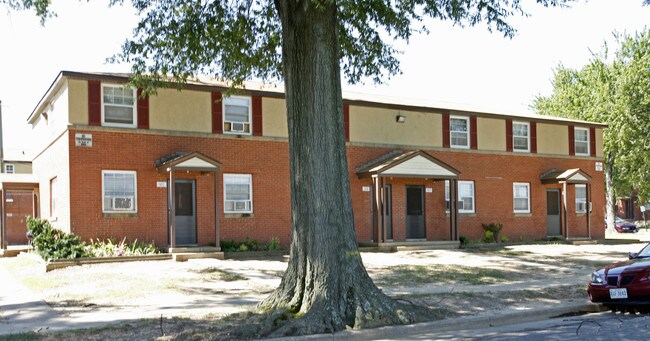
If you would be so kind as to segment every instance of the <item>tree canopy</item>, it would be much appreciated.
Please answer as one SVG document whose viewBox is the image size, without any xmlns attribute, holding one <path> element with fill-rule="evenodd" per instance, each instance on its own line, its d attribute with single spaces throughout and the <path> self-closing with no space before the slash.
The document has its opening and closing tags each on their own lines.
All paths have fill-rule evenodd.
<svg viewBox="0 0 650 341">
<path fill-rule="evenodd" d="M 133 5 L 142 19 L 134 32 L 136 36 L 124 44 L 122 54 L 116 58 L 133 64 L 133 71 L 140 75 L 152 75 L 147 80 L 149 84 L 160 85 L 157 81 L 173 80 L 182 83 L 193 75 L 204 74 L 230 81 L 235 85 L 241 85 L 243 81 L 253 78 L 264 80 L 282 80 L 282 29 L 276 6 L 279 2 L 264 0 L 242 1 L 162 1 L 132 0 Z M 318 7 L 334 4 L 336 8 L 339 56 L 343 73 L 349 82 L 354 83 L 364 80 L 379 82 L 399 72 L 399 52 L 392 43 L 397 40 L 407 40 L 415 33 L 428 33 L 425 20 L 435 19 L 450 21 L 459 26 L 472 26 L 485 21 L 488 30 L 497 31 L 510 38 L 517 32 L 506 20 L 514 15 L 527 15 L 518 0 L 498 0 L 478 1 L 466 0 L 352 1 L 310 0 L 301 2 Z M 562 5 L 572 0 L 536 0 L 545 6 Z"/>
<path fill-rule="evenodd" d="M 616 195 L 628 195 L 631 190 L 637 190 L 640 198 L 646 202 L 650 197 L 650 147 L 650 73 L 650 31 L 646 30 L 633 35 L 627 34 L 617 35 L 618 46 L 611 57 L 606 45 L 600 54 L 594 54 L 592 60 L 580 70 L 571 69 L 560 66 L 556 69 L 553 84 L 553 94 L 547 97 L 541 96 L 536 99 L 533 106 L 541 114 L 559 116 L 605 123 L 609 125 L 604 134 L 604 152 L 607 157 L 611 155 L 613 184 L 613 189 Z"/>
</svg>

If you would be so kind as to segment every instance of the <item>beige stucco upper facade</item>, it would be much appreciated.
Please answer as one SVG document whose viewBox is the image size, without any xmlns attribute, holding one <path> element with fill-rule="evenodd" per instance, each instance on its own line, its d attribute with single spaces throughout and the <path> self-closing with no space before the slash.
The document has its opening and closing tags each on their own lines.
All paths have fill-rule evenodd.
<svg viewBox="0 0 650 341">
<path fill-rule="evenodd" d="M 536 123 L 537 131 L 537 152 L 541 154 L 552 154 L 569 155 L 568 125 L 564 125 L 541 123 Z"/>
<path fill-rule="evenodd" d="M 277 98 L 264 97 L 262 101 L 263 123 L 263 132 L 265 136 L 278 137 L 288 138 L 287 116 L 285 100 Z"/>
<path fill-rule="evenodd" d="M 506 123 L 504 119 L 497 119 L 478 117 L 477 120 L 477 147 L 482 150 L 499 151 L 506 151 Z"/>
<path fill-rule="evenodd" d="M 381 108 L 356 106 L 350 106 L 350 116 L 349 120 L 350 130 L 350 141 L 368 143 L 436 147 L 442 147 L 442 115 L 435 113 L 428 113 Z M 400 123 L 396 121 L 398 114 L 405 117 L 404 123 Z"/>
<path fill-rule="evenodd" d="M 212 129 L 211 93 L 202 91 L 167 89 L 159 89 L 156 95 L 149 96 L 149 129 L 193 132 L 210 133 Z"/>
<path fill-rule="evenodd" d="M 408 148 L 443 148 L 443 113 L 448 109 L 436 109 L 432 107 L 383 102 L 357 101 L 349 99 L 349 144 L 391 145 Z M 47 141 L 39 145 L 44 147 L 70 126 L 89 126 L 89 79 L 102 79 L 102 75 L 71 73 L 63 72 L 29 118 L 35 135 Z M 160 89 L 148 99 L 149 112 L 147 129 L 153 132 L 168 132 L 212 134 L 213 122 L 212 92 L 220 88 L 200 86 L 189 86 L 180 91 L 176 89 Z M 536 122 L 537 154 L 569 156 L 568 126 L 572 125 L 579 126 L 595 126 L 595 157 L 603 157 L 603 126 L 558 118 L 519 118 L 507 115 L 468 112 L 468 115 L 476 115 L 477 146 L 479 151 L 492 152 L 507 152 L 506 120 Z M 284 139 L 288 137 L 286 104 L 282 94 L 259 92 L 262 97 L 262 133 L 264 137 Z M 108 76 L 101 84 L 123 84 L 129 79 L 118 76 Z M 397 122 L 397 116 L 404 117 L 404 122 Z M 136 127 L 117 127 L 121 129 L 132 129 Z"/>
<path fill-rule="evenodd" d="M 604 152 L 603 148 L 604 144 L 604 129 L 600 128 L 596 128 L 595 131 L 595 135 L 596 157 L 604 157 Z"/>
</svg>

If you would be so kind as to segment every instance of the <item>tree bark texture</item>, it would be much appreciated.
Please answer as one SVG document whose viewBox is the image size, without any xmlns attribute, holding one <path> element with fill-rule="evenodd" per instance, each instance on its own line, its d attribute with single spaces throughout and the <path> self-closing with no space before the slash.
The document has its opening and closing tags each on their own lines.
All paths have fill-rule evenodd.
<svg viewBox="0 0 650 341">
<path fill-rule="evenodd" d="M 348 327 L 359 328 L 409 323 L 419 320 L 412 310 L 393 300 L 376 287 L 363 266 L 356 241 L 351 200 L 345 141 L 337 28 L 336 3 L 328 1 L 290 1 L 276 0 L 275 4 L 282 22 L 283 36 L 283 68 L 288 118 L 292 204 L 292 241 L 288 268 L 279 287 L 266 299 L 258 305 L 259 312 L 284 311 L 290 316 L 273 335 L 309 334 L 338 331 Z"/>
</svg>

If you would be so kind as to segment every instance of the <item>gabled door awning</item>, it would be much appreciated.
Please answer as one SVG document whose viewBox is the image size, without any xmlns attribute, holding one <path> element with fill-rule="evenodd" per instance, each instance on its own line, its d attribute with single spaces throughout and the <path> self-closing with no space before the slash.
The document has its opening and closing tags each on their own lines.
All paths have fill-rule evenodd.
<svg viewBox="0 0 650 341">
<path fill-rule="evenodd" d="M 168 172 L 174 170 L 197 171 L 216 171 L 222 166 L 219 162 L 205 155 L 198 152 L 187 153 L 183 152 L 176 152 L 160 159 L 155 162 L 157 168 L 160 173 Z"/>
<path fill-rule="evenodd" d="M 574 169 L 570 169 L 563 171 L 559 171 L 555 169 L 551 169 L 540 176 L 542 184 L 566 183 L 573 184 L 586 184 L 591 182 L 591 177 L 583 171 L 578 168 Z"/>
<path fill-rule="evenodd" d="M 450 179 L 456 179 L 460 172 L 441 161 L 421 150 L 407 152 L 399 151 L 394 151 L 381 157 L 380 158 L 358 168 L 356 172 L 359 179 L 369 178 L 376 176 L 382 176 L 408 178 Z"/>
</svg>

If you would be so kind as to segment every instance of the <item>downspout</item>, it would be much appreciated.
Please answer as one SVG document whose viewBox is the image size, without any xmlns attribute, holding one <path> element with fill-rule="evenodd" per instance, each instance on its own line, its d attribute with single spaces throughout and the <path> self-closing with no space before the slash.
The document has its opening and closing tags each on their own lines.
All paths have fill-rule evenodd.
<svg viewBox="0 0 650 341">
<path fill-rule="evenodd" d="M 221 251 L 220 246 L 220 221 L 219 217 L 220 213 L 219 206 L 219 199 L 218 182 L 219 176 L 218 171 L 213 172 L 214 178 L 214 184 L 215 198 L 214 196 L 215 204 L 215 244 L 217 251 Z"/>
<path fill-rule="evenodd" d="M 169 167 L 169 199 L 170 197 L 169 206 L 170 213 L 169 222 L 169 253 L 172 253 L 176 246 L 175 239 L 175 224 L 176 226 L 175 217 L 175 186 L 174 171 L 173 167 Z"/>
<path fill-rule="evenodd" d="M 562 181 L 562 210 L 564 214 L 564 228 L 566 232 L 566 238 L 568 241 L 569 237 L 569 220 L 567 217 L 568 212 L 567 208 L 566 197 L 566 181 Z"/>
</svg>

